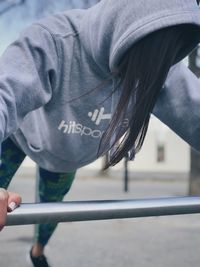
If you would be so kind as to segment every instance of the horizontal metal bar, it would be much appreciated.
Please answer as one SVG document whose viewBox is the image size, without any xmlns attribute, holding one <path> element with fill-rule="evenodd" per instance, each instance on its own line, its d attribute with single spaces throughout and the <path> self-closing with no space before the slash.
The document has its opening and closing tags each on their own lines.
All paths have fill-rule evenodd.
<svg viewBox="0 0 200 267">
<path fill-rule="evenodd" d="M 158 216 L 170 215 L 187 214 L 200 213 L 200 197 L 171 197 L 169 198 L 138 199 L 136 200 L 108 200 L 86 201 L 79 201 L 55 203 L 22 204 L 14 211 L 8 214 L 6 225 L 21 225 L 41 223 L 63 222 L 82 221 L 99 220 L 118 219 L 139 217 Z"/>
</svg>

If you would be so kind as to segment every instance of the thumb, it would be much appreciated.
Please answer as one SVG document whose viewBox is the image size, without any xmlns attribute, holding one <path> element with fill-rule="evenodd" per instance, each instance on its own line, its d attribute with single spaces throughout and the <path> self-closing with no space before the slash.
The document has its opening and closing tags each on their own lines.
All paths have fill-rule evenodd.
<svg viewBox="0 0 200 267">
<path fill-rule="evenodd" d="M 12 212 L 13 210 L 19 206 L 22 200 L 20 195 L 16 193 L 12 192 L 8 192 L 8 201 L 7 210 L 8 212 Z"/>
</svg>

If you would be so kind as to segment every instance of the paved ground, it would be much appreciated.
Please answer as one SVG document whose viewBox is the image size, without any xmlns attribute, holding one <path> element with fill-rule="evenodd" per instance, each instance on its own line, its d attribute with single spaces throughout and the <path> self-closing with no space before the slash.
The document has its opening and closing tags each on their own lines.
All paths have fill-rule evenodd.
<svg viewBox="0 0 200 267">
<path fill-rule="evenodd" d="M 46 253 L 53 267 L 140 267 L 195 267 L 200 265 L 200 215 L 185 216 L 173 216 L 149 218 L 144 218 L 108 221 L 65 223 L 60 224 L 47 249 Z M 165 181 L 158 180 L 144 181 L 131 181 L 129 192 L 125 194 L 122 190 L 123 186 L 121 179 L 94 177 L 83 178 L 79 174 L 67 199 L 71 200 L 94 199 L 138 198 L 142 197 L 163 196 L 181 196 L 187 194 L 187 180 Z M 15 227 L 7 227 L 0 235 L 0 267 L 23 267 L 30 266 L 26 258 L 27 253 L 31 245 L 33 229 L 33 226 L 17 226 Z M 12 190 L 21 192 L 24 202 L 29 202 L 34 200 L 34 179 L 30 177 L 26 177 L 18 175 L 11 186 Z"/>
</svg>

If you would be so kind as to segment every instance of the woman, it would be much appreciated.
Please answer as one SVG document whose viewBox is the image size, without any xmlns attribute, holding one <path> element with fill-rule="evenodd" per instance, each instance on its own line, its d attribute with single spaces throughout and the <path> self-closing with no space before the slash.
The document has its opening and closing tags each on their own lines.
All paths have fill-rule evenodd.
<svg viewBox="0 0 200 267">
<path fill-rule="evenodd" d="M 1 58 L 0 63 L 0 141 L 2 145 L 2 159 L 0 185 L 6 189 L 12 177 L 26 155 L 30 156 L 38 165 L 40 169 L 41 201 L 60 201 L 69 190 L 77 169 L 93 161 L 104 154 L 109 153 L 109 166 L 117 164 L 127 153 L 132 160 L 142 146 L 148 126 L 150 116 L 157 101 L 154 111 L 158 116 L 192 145 L 198 147 L 199 143 L 192 143 L 198 131 L 190 132 L 182 127 L 187 112 L 188 102 L 182 109 L 181 102 L 189 99 L 186 95 L 189 83 L 182 83 L 184 79 L 192 74 L 178 63 L 200 42 L 200 12 L 196 0 L 140 0 L 103 0 L 98 4 L 87 10 L 76 10 L 65 12 L 38 22 L 27 29 L 16 42 L 9 46 Z M 48 266 L 44 253 L 44 248 L 57 225 L 40 225 L 37 239 L 32 248 L 30 255 L 34 266 Z M 2 229 L 5 223 L 7 210 L 12 211 L 21 201 L 20 196 L 1 188 L 0 195 L 0 224 Z M 179 84 L 177 92 L 183 91 L 181 98 L 173 96 L 175 83 Z M 192 76 L 193 85 L 197 80 Z M 200 118 L 194 114 L 191 118 Z M 182 68 L 187 75 L 182 75 Z M 192 125 L 190 118 L 187 125 Z"/>
</svg>

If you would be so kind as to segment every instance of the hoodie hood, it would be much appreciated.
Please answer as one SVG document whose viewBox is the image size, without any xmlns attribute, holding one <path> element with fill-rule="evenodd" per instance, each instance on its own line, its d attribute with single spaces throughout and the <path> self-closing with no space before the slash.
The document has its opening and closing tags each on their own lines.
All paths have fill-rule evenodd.
<svg viewBox="0 0 200 267">
<path fill-rule="evenodd" d="M 194 24 L 200 26 L 200 10 L 196 0 L 139 0 L 102 0 L 96 5 L 86 11 L 86 16 L 81 22 L 81 37 L 85 48 L 89 54 L 92 54 L 93 59 L 100 68 L 109 71 L 113 71 L 117 66 L 124 53 L 136 42 L 148 34 L 157 30 L 170 26 L 181 24 Z"/>
</svg>

